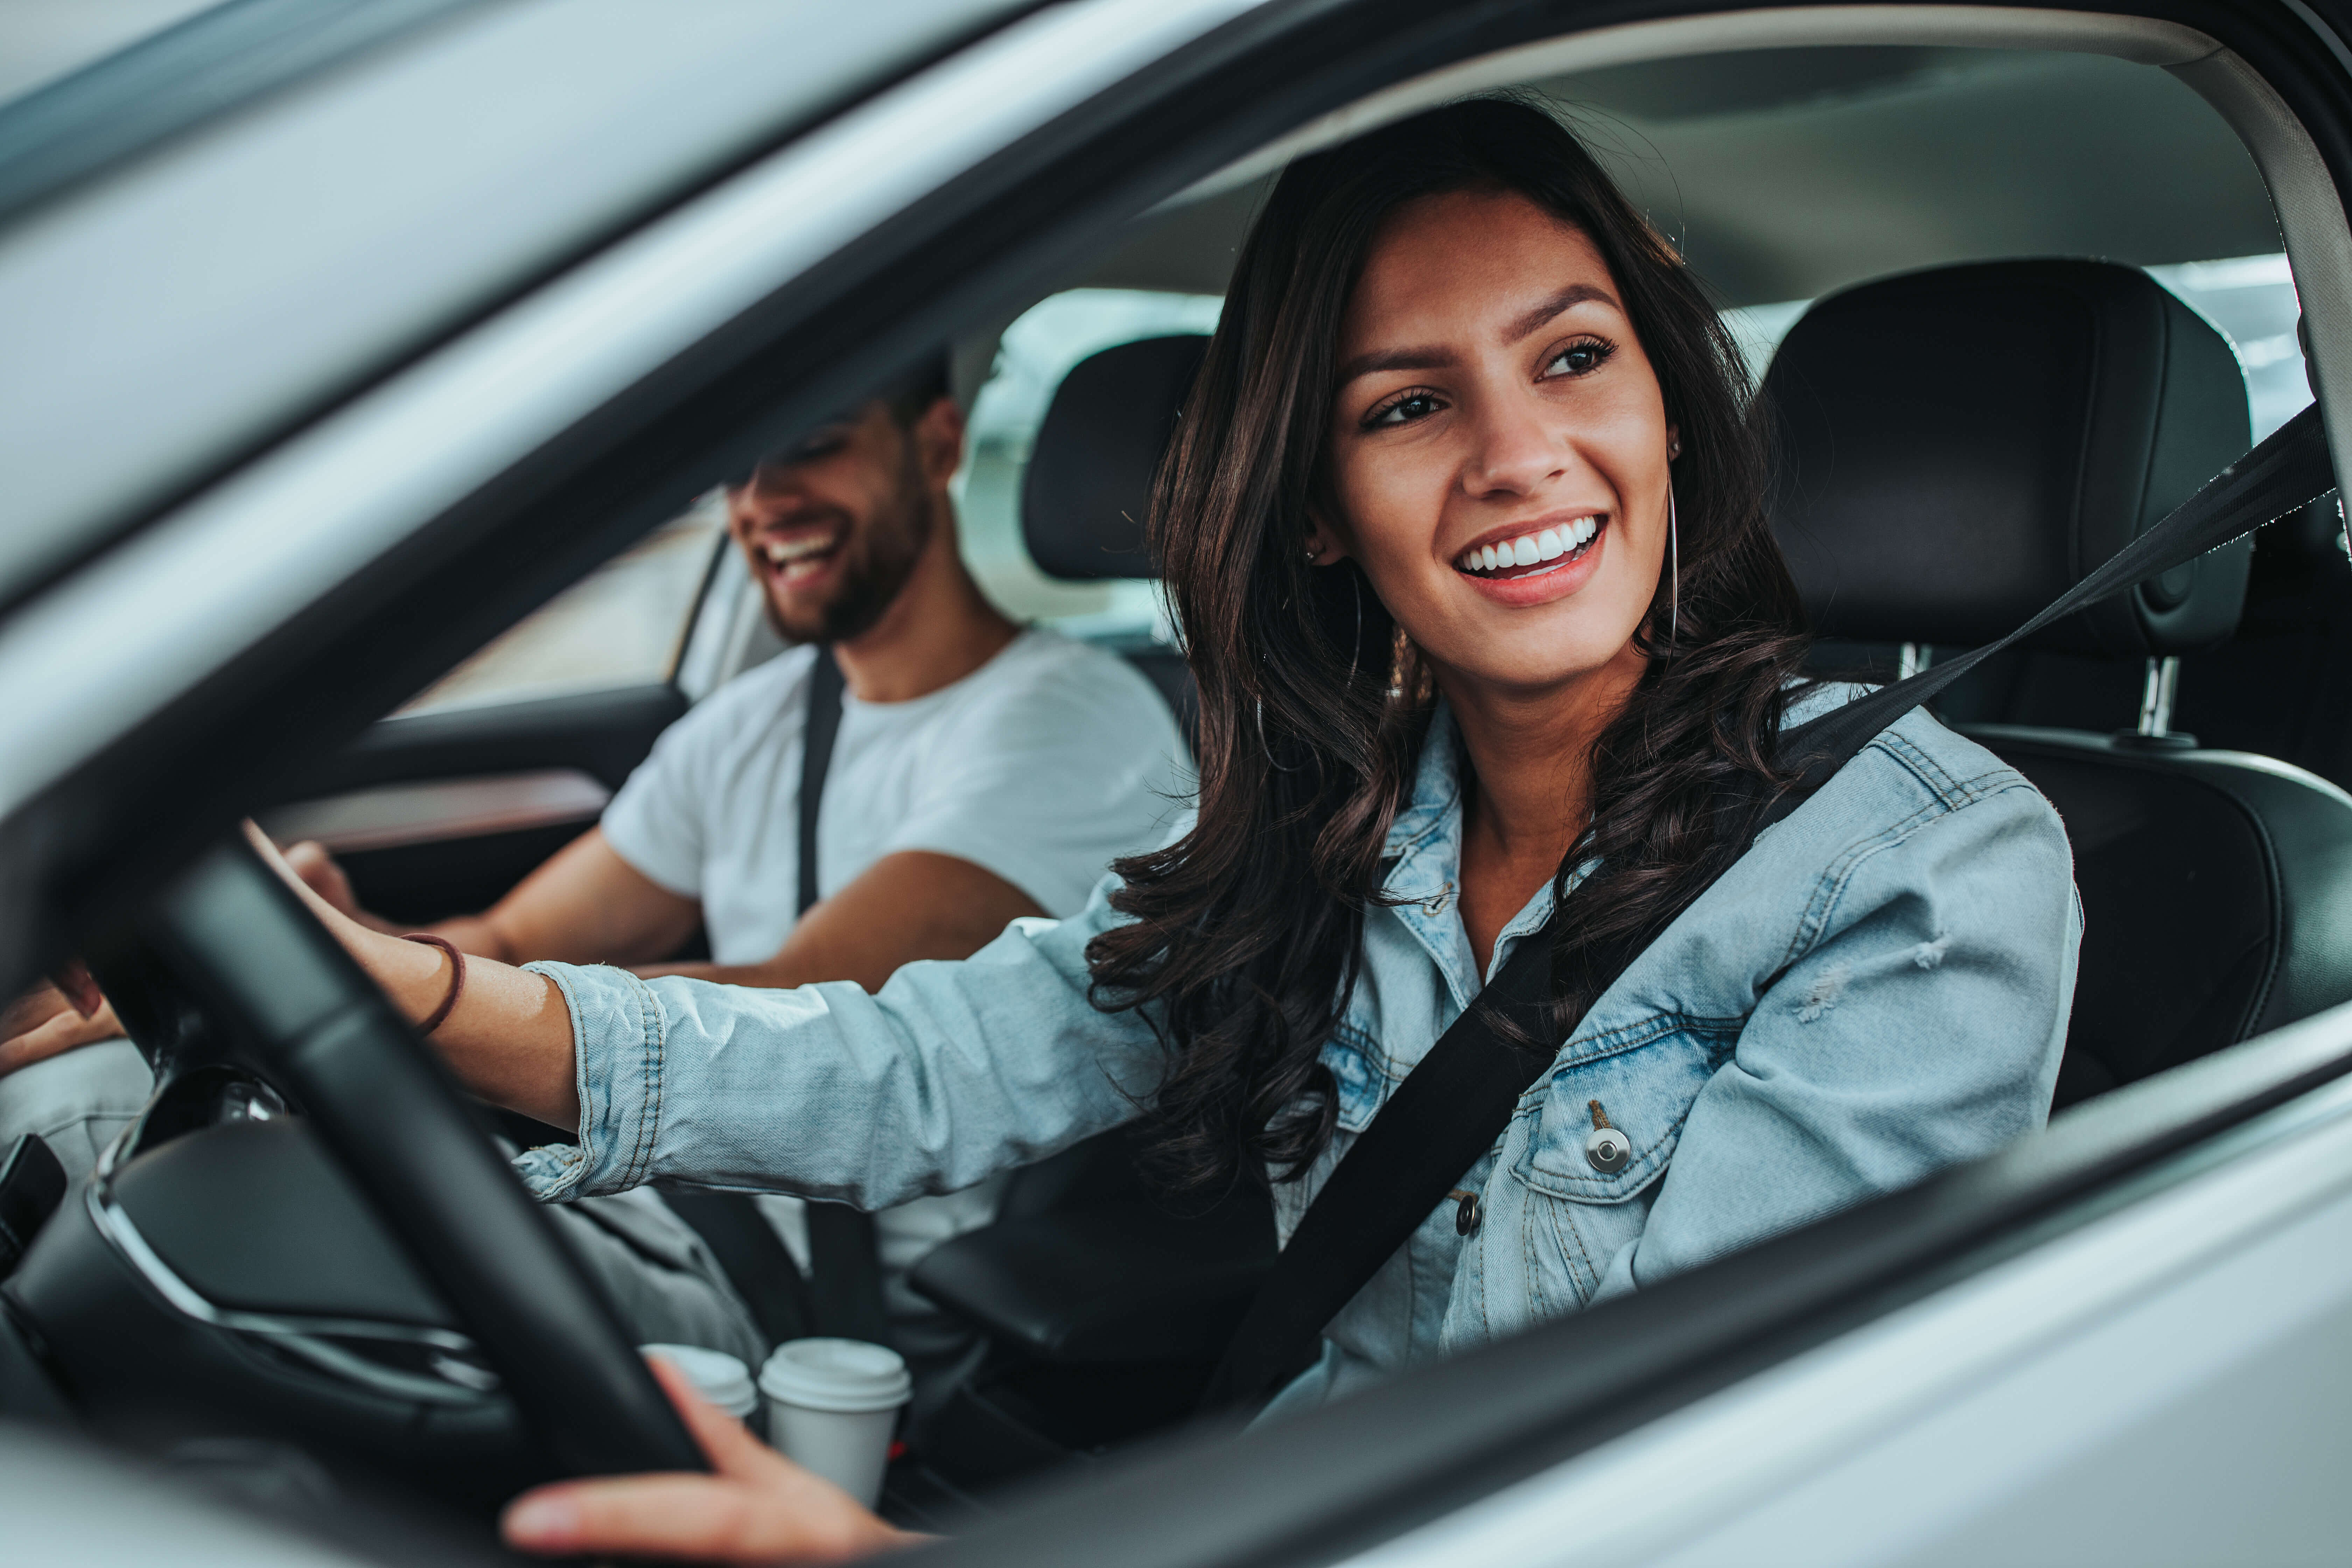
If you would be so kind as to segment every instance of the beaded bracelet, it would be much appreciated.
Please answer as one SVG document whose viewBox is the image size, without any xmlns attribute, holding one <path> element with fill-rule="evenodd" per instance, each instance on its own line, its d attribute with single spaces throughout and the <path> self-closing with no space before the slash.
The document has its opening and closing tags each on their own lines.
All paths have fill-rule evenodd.
<svg viewBox="0 0 2352 1568">
<path fill-rule="evenodd" d="M 423 932 L 403 933 L 403 940 L 437 946 L 449 956 L 454 970 L 448 992 L 436 1009 L 416 1026 L 421 1036 L 430 1036 L 447 1018 L 457 1004 L 463 990 L 466 972 L 465 955 L 450 939 L 436 934 Z"/>
</svg>

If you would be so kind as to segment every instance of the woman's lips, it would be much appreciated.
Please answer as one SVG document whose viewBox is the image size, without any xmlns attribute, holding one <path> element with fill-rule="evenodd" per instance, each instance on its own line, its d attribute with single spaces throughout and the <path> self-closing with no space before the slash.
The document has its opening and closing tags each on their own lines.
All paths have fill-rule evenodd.
<svg viewBox="0 0 2352 1568">
<path fill-rule="evenodd" d="M 1579 557 L 1598 536 L 1607 520 L 1605 514 L 1594 513 L 1531 530 L 1517 536 L 1495 541 L 1465 552 L 1454 563 L 1456 569 L 1467 574 L 1506 580 L 1544 573 Z"/>
<path fill-rule="evenodd" d="M 1466 566 L 1471 552 L 1455 558 L 1455 570 L 1485 597 L 1508 606 L 1526 607 L 1555 601 L 1574 594 L 1596 574 L 1611 535 L 1609 513 L 1592 513 L 1494 542 L 1497 564 L 1490 569 L 1484 565 L 1484 546 L 1476 568 Z M 1529 542 L 1537 558 L 1530 564 L 1519 564 L 1520 542 Z M 1546 560 L 1544 533 L 1551 533 L 1558 552 Z M 1502 551 L 1511 550 L 1511 564 L 1501 565 Z"/>
</svg>

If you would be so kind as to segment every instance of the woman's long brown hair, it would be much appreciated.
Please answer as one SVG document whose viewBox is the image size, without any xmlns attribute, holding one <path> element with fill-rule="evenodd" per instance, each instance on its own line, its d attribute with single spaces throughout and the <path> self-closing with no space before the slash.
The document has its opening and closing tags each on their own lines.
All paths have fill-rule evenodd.
<svg viewBox="0 0 2352 1568">
<path fill-rule="evenodd" d="M 1171 1054 L 1146 1121 L 1161 1179 L 1181 1191 L 1297 1177 L 1328 1143 L 1337 1113 L 1332 1079 L 1319 1059 L 1356 984 L 1364 916 L 1381 900 L 1387 829 L 1409 794 L 1434 699 L 1412 648 L 1354 563 L 1314 568 L 1304 558 L 1310 502 L 1327 491 L 1324 456 L 1340 318 L 1377 230 L 1400 205 L 1444 191 L 1491 188 L 1519 193 L 1587 235 L 1608 265 L 1678 428 L 1679 631 L 1670 638 L 1665 576 L 1641 633 L 1650 667 L 1592 752 L 1592 817 L 1559 872 L 1598 858 L 1555 942 L 1556 1012 L 1562 1039 L 1591 1004 L 1580 960 L 1599 944 L 1669 921 L 1729 858 L 1719 808 L 1769 778 L 1786 685 L 1802 660 L 1801 610 L 1762 510 L 1765 468 L 1743 357 L 1696 280 L 1570 133 L 1537 107 L 1482 99 L 1427 112 L 1295 163 L 1283 176 L 1243 248 L 1224 311 L 1156 486 L 1150 531 L 1200 692 L 1199 812 L 1192 831 L 1167 848 L 1120 861 L 1115 907 L 1133 919 L 1097 936 L 1087 952 L 1098 1006 L 1143 1009 Z"/>
</svg>

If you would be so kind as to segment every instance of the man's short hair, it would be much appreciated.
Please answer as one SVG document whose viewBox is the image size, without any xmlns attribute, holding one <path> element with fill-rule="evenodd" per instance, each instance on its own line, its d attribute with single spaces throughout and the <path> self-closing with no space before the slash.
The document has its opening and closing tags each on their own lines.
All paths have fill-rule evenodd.
<svg viewBox="0 0 2352 1568">
<path fill-rule="evenodd" d="M 949 353 L 943 349 L 931 353 L 887 386 L 880 395 L 901 427 L 911 427 L 937 401 L 950 395 L 950 368 Z"/>
</svg>

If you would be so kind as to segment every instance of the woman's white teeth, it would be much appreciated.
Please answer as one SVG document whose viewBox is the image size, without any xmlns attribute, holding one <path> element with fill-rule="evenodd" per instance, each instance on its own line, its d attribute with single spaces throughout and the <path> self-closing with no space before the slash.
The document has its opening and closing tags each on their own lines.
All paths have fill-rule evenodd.
<svg viewBox="0 0 2352 1568">
<path fill-rule="evenodd" d="M 1465 552 L 1456 563 L 1463 571 L 1494 571 L 1557 560 L 1588 543 L 1599 532 L 1600 521 L 1598 516 L 1587 516 L 1566 525 L 1544 530 L 1497 544 L 1483 545 Z"/>
</svg>

